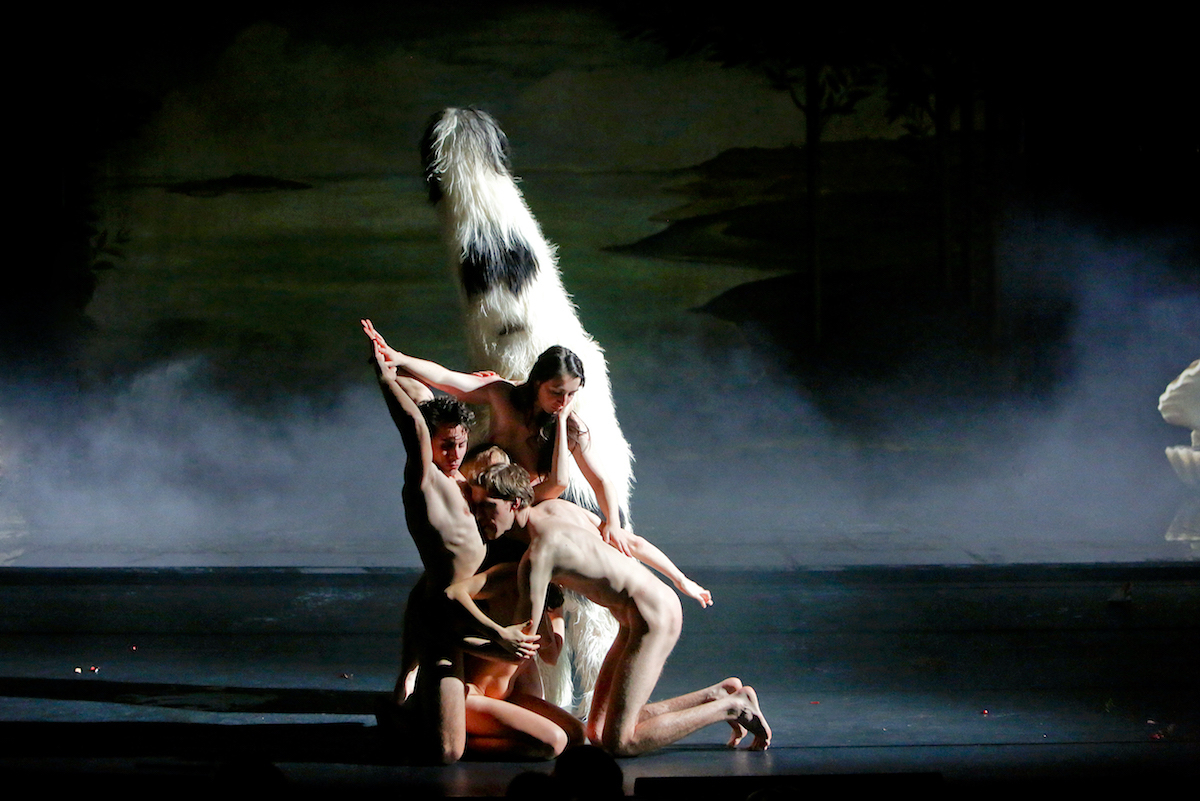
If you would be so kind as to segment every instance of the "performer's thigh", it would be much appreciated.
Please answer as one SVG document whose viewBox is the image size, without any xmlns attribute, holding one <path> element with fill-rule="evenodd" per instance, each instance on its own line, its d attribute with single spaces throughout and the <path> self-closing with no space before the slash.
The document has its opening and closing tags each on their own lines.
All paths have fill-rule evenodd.
<svg viewBox="0 0 1200 801">
<path fill-rule="evenodd" d="M 472 736 L 514 738 L 527 738 L 550 745 L 565 741 L 565 734 L 559 726 L 547 718 L 522 706 L 480 695 L 469 695 L 466 699 L 466 732 Z"/>
<path fill-rule="evenodd" d="M 461 653 L 452 650 L 437 656 L 430 650 L 426 650 L 420 662 L 415 691 L 422 722 L 431 737 L 437 737 L 444 745 L 457 743 L 465 739 L 465 727 L 464 723 L 466 687 L 464 682 Z"/>
<path fill-rule="evenodd" d="M 608 747 L 614 747 L 617 742 L 631 737 L 638 721 L 640 712 L 647 702 L 661 674 L 662 668 L 674 645 L 675 639 L 669 632 L 657 631 L 635 628 L 630 631 L 628 642 L 614 672 L 610 699 L 606 707 L 608 717 L 604 729 L 604 744 Z"/>
<path fill-rule="evenodd" d="M 549 720 L 561 728 L 571 741 L 582 741 L 584 734 L 584 726 L 580 720 L 556 705 L 536 696 L 523 693 L 514 693 L 508 697 L 509 703 L 522 707 Z"/>
<path fill-rule="evenodd" d="M 595 685 L 588 721 L 590 728 L 594 734 L 598 735 L 606 717 L 611 697 L 614 678 L 618 665 L 624 660 L 629 640 L 629 632 L 625 625 L 621 625 L 603 663 Z"/>
</svg>

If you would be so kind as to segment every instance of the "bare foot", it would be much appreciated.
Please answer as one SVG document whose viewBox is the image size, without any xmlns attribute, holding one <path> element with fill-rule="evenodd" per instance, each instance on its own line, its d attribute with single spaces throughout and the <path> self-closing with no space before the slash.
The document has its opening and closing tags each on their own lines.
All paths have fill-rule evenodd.
<svg viewBox="0 0 1200 801">
<path fill-rule="evenodd" d="M 745 707 L 737 719 L 738 723 L 755 735 L 749 750 L 756 751 L 765 751 L 769 747 L 771 739 L 771 731 L 759 707 L 755 691 L 750 686 L 744 686 L 736 694 L 742 696 Z"/>
<path fill-rule="evenodd" d="M 716 686 L 721 694 L 714 696 L 714 701 L 721 697 L 734 694 L 743 687 L 743 683 L 737 677 L 729 677 L 720 682 Z"/>
<path fill-rule="evenodd" d="M 729 739 L 725 746 L 730 749 L 736 749 L 742 740 L 747 735 L 748 730 L 735 720 L 729 721 L 732 731 Z"/>
<path fill-rule="evenodd" d="M 713 695 L 710 700 L 717 700 L 737 693 L 743 686 L 741 680 L 735 677 L 730 677 L 715 685 Z M 736 748 L 749 731 L 735 719 L 727 721 L 732 729 L 730 739 L 726 742 L 726 747 L 732 749 Z"/>
</svg>

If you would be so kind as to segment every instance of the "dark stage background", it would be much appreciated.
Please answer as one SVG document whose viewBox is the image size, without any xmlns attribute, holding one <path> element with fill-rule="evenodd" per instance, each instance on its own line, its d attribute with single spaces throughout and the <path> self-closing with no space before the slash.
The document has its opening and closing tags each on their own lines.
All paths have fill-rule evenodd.
<svg viewBox="0 0 1200 801">
<path fill-rule="evenodd" d="M 620 417 L 636 454 L 635 526 L 686 567 L 781 568 L 807 566 L 1191 560 L 1195 505 L 1161 453 L 1188 435 L 1163 423 L 1154 406 L 1165 385 L 1200 353 L 1193 67 L 1180 28 L 1144 16 L 1067 25 L 1000 11 L 968 18 L 749 13 L 744 18 L 669 17 L 627 5 L 377 4 L 324 12 L 253 2 L 211 9 L 185 22 L 106 10 L 73 12 L 56 21 L 55 63 L 31 67 L 32 146 L 23 168 L 32 220 L 16 237 L 38 245 L 3 266 L 4 381 L 0 409 L 0 562 L 17 566 L 417 566 L 399 511 L 400 446 L 374 389 L 357 320 L 368 315 L 399 348 L 465 369 L 457 300 L 422 187 L 416 144 L 427 117 L 445 105 L 480 105 L 504 124 L 528 201 L 552 241 L 585 324 L 607 349 Z"/>
<path fill-rule="evenodd" d="M 397 347 L 468 369 L 456 294 L 423 185 L 416 145 L 429 115 L 448 105 L 479 105 L 502 122 L 527 202 L 553 242 L 585 326 L 606 347 L 619 416 L 635 453 L 634 526 L 716 595 L 712 609 L 686 606 L 684 632 L 655 692 L 666 698 L 736 674 L 756 687 L 776 736 L 767 753 L 725 752 L 716 726 L 624 766 L 627 788 L 649 798 L 662 780 L 745 782 L 727 792 L 845 774 L 894 789 L 899 775 L 963 785 L 1140 791 L 1197 774 L 1197 550 L 1200 498 L 1174 476 L 1162 449 L 1189 441 L 1155 409 L 1160 392 L 1200 353 L 1195 37 L 1186 24 L 1143 7 L 1091 20 L 1005 6 L 952 17 L 739 4 L 713 16 L 619 4 L 370 3 L 319 11 L 255 0 L 146 12 L 108 5 L 11 26 L 19 54 L 9 125 L 25 137 L 11 164 L 12 236 L 0 270 L 0 730 L 6 745 L 0 772 L 73 788 L 400 787 L 414 795 L 497 795 L 527 763 L 415 768 L 373 724 L 374 703 L 394 682 L 403 603 L 420 565 L 400 510 L 401 443 L 379 398 L 358 321 L 368 316 Z"/>
</svg>

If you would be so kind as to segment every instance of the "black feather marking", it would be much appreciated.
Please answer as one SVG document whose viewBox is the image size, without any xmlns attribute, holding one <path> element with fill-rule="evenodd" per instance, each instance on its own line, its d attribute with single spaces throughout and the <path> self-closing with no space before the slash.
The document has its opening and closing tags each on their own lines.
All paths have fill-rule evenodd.
<svg viewBox="0 0 1200 801">
<path fill-rule="evenodd" d="M 518 243 L 500 253 L 500 259 L 496 261 L 489 259 L 487 254 L 473 246 L 468 249 L 462 262 L 460 272 L 463 287 L 469 298 L 482 294 L 494 287 L 503 285 L 514 295 L 518 295 L 536 277 L 537 265 L 532 252 L 525 243 Z"/>
</svg>

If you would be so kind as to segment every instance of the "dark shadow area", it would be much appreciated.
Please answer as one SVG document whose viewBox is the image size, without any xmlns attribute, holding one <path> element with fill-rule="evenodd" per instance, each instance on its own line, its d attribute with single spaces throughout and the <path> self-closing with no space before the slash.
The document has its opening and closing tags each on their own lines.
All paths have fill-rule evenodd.
<svg viewBox="0 0 1200 801">
<path fill-rule="evenodd" d="M 84 682 L 65 679 L 49 679 L 0 677 L 0 697 L 35 698 L 49 700 L 99 702 L 212 712 L 366 715 L 373 715 L 379 694 L 365 691 L 334 691 L 314 689 L 279 687 L 238 687 L 93 680 Z"/>
<path fill-rule="evenodd" d="M 248 761 L 325 761 L 334 762 L 379 759 L 375 731 L 358 724 L 264 724 L 242 725 L 188 723 L 109 722 L 95 723 L 23 723 L 0 723 L 0 732 L 12 746 L 7 752 L 14 757 L 185 757 L 191 759 L 229 758 L 235 755 Z"/>
</svg>

